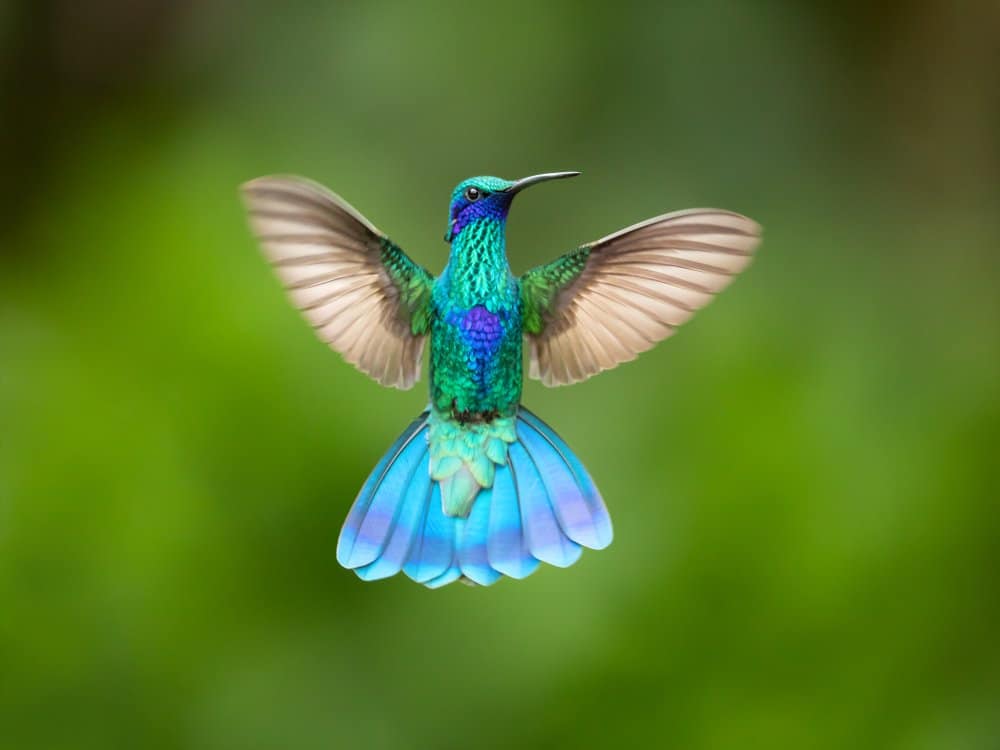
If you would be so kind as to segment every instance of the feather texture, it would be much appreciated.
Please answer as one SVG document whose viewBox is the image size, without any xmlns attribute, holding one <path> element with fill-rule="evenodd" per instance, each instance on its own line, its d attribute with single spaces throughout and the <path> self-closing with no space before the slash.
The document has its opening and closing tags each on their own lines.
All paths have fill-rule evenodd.
<svg viewBox="0 0 1000 750">
<path fill-rule="evenodd" d="M 315 183 L 296 177 L 263 177 L 244 184 L 243 193 L 253 230 L 291 298 L 322 339 L 356 367 L 384 385 L 408 390 L 419 377 L 424 343 L 429 324 L 432 277 L 344 200 Z"/>
<path fill-rule="evenodd" d="M 485 490 L 477 499 L 468 518 L 460 524 L 458 552 L 458 560 L 462 575 L 478 585 L 490 585 L 501 577 L 501 573 L 491 567 L 488 555 L 489 523 L 492 503 L 492 490 Z"/>
<path fill-rule="evenodd" d="M 341 565 L 350 568 L 362 567 L 376 561 L 395 530 L 398 499 L 408 493 L 415 483 L 427 487 L 429 483 L 416 482 L 420 466 L 427 467 L 427 412 L 410 424 L 372 471 L 359 493 L 344 525 L 337 545 L 337 558 Z"/>
<path fill-rule="evenodd" d="M 487 548 L 488 560 L 491 567 L 499 573 L 517 579 L 523 578 L 534 572 L 539 565 L 539 561 L 532 555 L 523 531 L 520 504 L 511 464 L 509 463 L 497 470 L 493 487 L 490 491 L 491 502 L 489 520 Z"/>
<path fill-rule="evenodd" d="M 455 538 L 456 518 L 445 515 L 441 498 L 440 484 L 427 478 L 432 488 L 425 513 L 423 526 L 413 543 L 408 560 L 402 570 L 415 582 L 428 584 L 435 579 L 448 573 L 453 564 L 455 555 Z"/>
<path fill-rule="evenodd" d="M 509 450 L 520 504 L 523 529 L 531 554 L 538 560 L 560 567 L 567 567 L 578 560 L 582 550 L 580 546 L 567 537 L 558 524 L 550 499 L 536 465 L 521 443 L 516 443 Z"/>
<path fill-rule="evenodd" d="M 515 421 L 516 440 L 508 446 L 506 460 L 496 468 L 491 486 L 480 490 L 467 517 L 446 514 L 439 481 L 431 476 L 430 420 L 426 411 L 404 431 L 373 471 L 358 496 L 341 533 L 337 551 L 338 561 L 365 580 L 377 580 L 402 572 L 415 581 L 435 589 L 462 578 L 471 583 L 488 586 L 505 576 L 524 579 L 544 562 L 564 568 L 579 560 L 583 548 L 602 549 L 612 542 L 611 523 L 598 491 L 577 458 L 554 432 L 532 413 L 520 406 Z"/>
<path fill-rule="evenodd" d="M 658 216 L 620 231 L 571 252 L 546 265 L 528 271 L 520 280 L 525 311 L 525 333 L 531 351 L 529 375 L 550 386 L 578 382 L 635 357 L 669 335 L 729 284 L 735 274 L 745 268 L 760 240 L 760 226 L 742 215 L 715 209 L 695 209 Z"/>
</svg>

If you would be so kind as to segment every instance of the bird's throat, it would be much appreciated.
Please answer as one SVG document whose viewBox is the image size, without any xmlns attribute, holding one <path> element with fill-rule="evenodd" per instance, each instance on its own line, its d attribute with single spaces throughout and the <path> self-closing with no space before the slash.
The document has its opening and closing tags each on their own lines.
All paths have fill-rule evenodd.
<svg viewBox="0 0 1000 750">
<path fill-rule="evenodd" d="M 490 302 L 502 294 L 507 285 L 510 271 L 506 253 L 504 221 L 493 218 L 483 218 L 471 222 L 462 227 L 453 240 L 449 262 L 449 275 L 453 299 L 464 307 L 470 308 L 476 305 L 491 306 Z"/>
</svg>

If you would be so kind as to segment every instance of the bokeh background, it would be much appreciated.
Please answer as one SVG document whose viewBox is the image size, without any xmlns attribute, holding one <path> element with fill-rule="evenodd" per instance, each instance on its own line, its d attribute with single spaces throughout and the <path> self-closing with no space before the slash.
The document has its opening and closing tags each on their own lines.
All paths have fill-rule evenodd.
<svg viewBox="0 0 1000 750">
<path fill-rule="evenodd" d="M 0 748 L 240 749 L 589 747 L 974 749 L 1000 747 L 1000 264 L 1000 5 L 942 0 L 875 4 L 835 1 L 386 3 L 6 0 L 0 10 Z M 364 585 L 334 562 L 335 541 L 351 500 L 373 463 L 425 402 L 425 382 L 409 393 L 383 390 L 326 350 L 287 303 L 247 232 L 235 186 L 261 173 L 300 172 L 334 187 L 433 271 L 444 266 L 446 203 L 453 184 L 472 173 L 514 175 L 579 168 L 585 177 L 527 192 L 514 207 L 508 238 L 515 272 L 654 213 L 696 205 L 720 205 L 758 218 L 767 237 L 756 262 L 722 297 L 653 353 L 571 389 L 527 385 L 524 399 L 577 449 L 601 487 L 616 522 L 616 544 L 566 570 L 544 568 L 526 581 L 428 591 L 402 578 Z"/>
</svg>

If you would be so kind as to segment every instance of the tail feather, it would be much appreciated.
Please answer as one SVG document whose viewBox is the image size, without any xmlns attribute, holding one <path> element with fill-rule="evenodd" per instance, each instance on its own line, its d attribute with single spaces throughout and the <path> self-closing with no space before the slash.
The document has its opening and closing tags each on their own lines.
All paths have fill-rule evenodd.
<svg viewBox="0 0 1000 750">
<path fill-rule="evenodd" d="M 590 513 L 596 537 L 595 544 L 580 541 L 584 546 L 594 549 L 603 549 L 610 545 L 613 538 L 613 528 L 609 514 L 601 496 L 589 474 L 576 456 L 554 430 L 534 414 L 522 407 L 518 415 L 520 422 L 533 428 L 543 435 L 562 460 L 571 470 Z"/>
<path fill-rule="evenodd" d="M 426 439 L 421 439 L 427 429 L 426 415 L 422 415 L 411 424 L 394 444 L 372 472 L 357 498 L 338 541 L 337 559 L 344 567 L 357 568 L 373 562 L 378 558 L 386 541 L 399 505 L 399 498 L 403 494 L 421 456 L 427 452 Z"/>
<path fill-rule="evenodd" d="M 490 565 L 488 550 L 491 505 L 493 504 L 492 489 L 486 489 L 473 505 L 469 518 L 459 521 L 459 534 L 458 560 L 462 574 L 472 582 L 481 585 L 490 585 L 500 578 L 501 574 Z"/>
<path fill-rule="evenodd" d="M 539 560 L 560 567 L 567 567 L 577 561 L 582 553 L 582 548 L 568 537 L 558 523 L 547 490 L 536 465 L 522 443 L 515 443 L 509 447 L 510 466 L 515 478 L 524 532 L 532 555 Z"/>
<path fill-rule="evenodd" d="M 590 507 L 569 465 L 556 446 L 537 428 L 521 420 L 518 426 L 518 435 L 536 465 L 560 527 L 565 536 L 578 544 L 592 548 L 598 548 L 602 546 Z"/>
<path fill-rule="evenodd" d="M 488 552 L 488 561 L 493 569 L 504 575 L 517 579 L 526 577 L 535 571 L 539 565 L 539 561 L 531 555 L 523 529 L 517 491 L 512 471 L 509 464 L 497 470 L 493 487 L 489 490 L 491 502 L 487 548 Z"/>
<path fill-rule="evenodd" d="M 612 542 L 611 522 L 598 491 L 579 460 L 551 428 L 521 406 L 516 419 L 517 441 L 507 446 L 507 462 L 496 467 L 492 486 L 481 489 L 466 517 L 447 515 L 443 506 L 440 482 L 431 479 L 427 411 L 410 425 L 374 469 L 359 494 L 343 528 L 337 550 L 338 561 L 366 581 L 384 578 L 400 573 L 433 589 L 461 578 L 480 585 L 490 585 L 503 576 L 522 578 L 533 573 L 541 561 L 565 568 L 580 558 L 583 547 L 602 549 Z"/>
<path fill-rule="evenodd" d="M 459 579 L 462 575 L 460 567 L 453 563 L 440 575 L 428 581 L 422 582 L 429 588 L 434 589 L 442 587 Z"/>
<path fill-rule="evenodd" d="M 419 466 L 421 456 L 427 453 L 426 446 L 420 443 L 421 431 L 417 431 L 410 440 L 406 447 L 402 450 L 373 497 L 368 510 L 359 528 L 350 563 L 354 565 L 366 565 L 380 558 L 402 508 L 399 498 L 404 495 Z"/>
<path fill-rule="evenodd" d="M 455 541 L 455 518 L 444 515 L 439 483 L 431 481 L 429 477 L 420 479 L 428 483 L 430 491 L 422 530 L 414 540 L 408 560 L 403 568 L 404 573 L 417 583 L 427 583 L 447 572 L 453 561 Z"/>
<path fill-rule="evenodd" d="M 356 569 L 356 573 L 364 580 L 375 580 L 389 577 L 398 574 L 402 569 L 409 556 L 413 541 L 419 530 L 423 528 L 424 512 L 429 505 L 430 484 L 418 480 L 427 474 L 428 452 L 425 444 L 421 460 L 416 466 L 400 503 L 393 527 L 378 559 L 368 565 Z"/>
</svg>

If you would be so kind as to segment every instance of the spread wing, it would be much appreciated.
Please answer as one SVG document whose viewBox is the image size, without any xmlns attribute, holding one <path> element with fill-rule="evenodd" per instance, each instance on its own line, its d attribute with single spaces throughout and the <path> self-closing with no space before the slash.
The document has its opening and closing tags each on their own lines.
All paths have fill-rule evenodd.
<svg viewBox="0 0 1000 750">
<path fill-rule="evenodd" d="M 577 382 L 634 358 L 668 336 L 720 291 L 747 265 L 760 240 L 760 226 L 742 215 L 715 209 L 694 209 L 659 216 L 625 229 L 563 255 L 551 263 L 531 269 L 520 279 L 525 333 L 531 356 L 529 375 L 552 387 Z"/>
<path fill-rule="evenodd" d="M 253 230 L 292 300 L 316 330 L 318 335 L 349 362 L 382 384 L 408 390 L 419 377 L 424 341 L 429 329 L 432 276 L 341 198 L 317 184 L 301 178 L 276 176 L 257 179 L 243 185 L 242 190 Z"/>
</svg>

